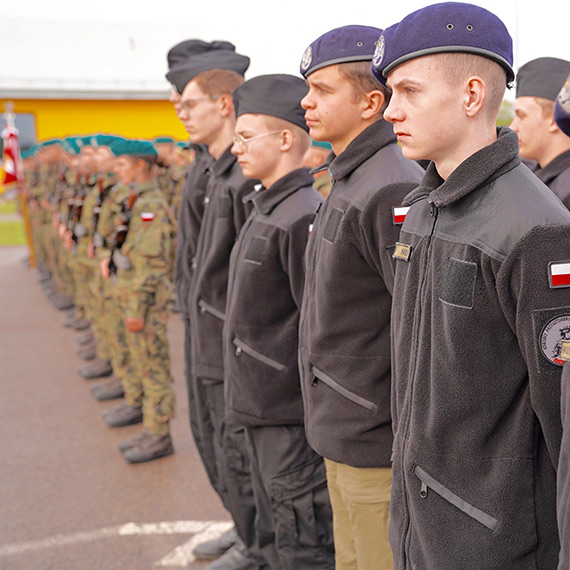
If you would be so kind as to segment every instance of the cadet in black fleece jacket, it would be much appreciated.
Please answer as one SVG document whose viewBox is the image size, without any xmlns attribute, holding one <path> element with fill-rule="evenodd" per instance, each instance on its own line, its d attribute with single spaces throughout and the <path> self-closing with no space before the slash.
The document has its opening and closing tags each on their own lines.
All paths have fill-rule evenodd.
<svg viewBox="0 0 570 570">
<path fill-rule="evenodd" d="M 332 31 L 317 39 L 306 51 L 301 67 L 311 90 L 302 102 L 312 137 L 331 142 L 333 151 L 327 164 L 332 178 L 332 190 L 317 215 L 308 244 L 306 256 L 307 273 L 300 320 L 299 355 L 307 437 L 310 444 L 325 460 L 333 510 L 337 569 L 346 569 L 358 566 L 359 570 L 384 570 L 392 567 L 392 557 L 388 541 L 388 523 L 392 437 L 390 406 L 390 318 L 393 275 L 392 254 L 405 212 L 400 206 L 405 195 L 420 182 L 423 171 L 420 166 L 404 158 L 389 124 L 382 119 L 382 111 L 389 95 L 371 75 L 368 67 L 381 29 L 359 26 L 347 26 Z"/>
<path fill-rule="evenodd" d="M 432 159 L 420 186 L 406 197 L 403 205 L 410 206 L 394 255 L 396 262 L 392 318 L 392 410 L 394 439 L 390 535 L 395 569 L 482 570 L 556 570 L 559 546 L 556 519 L 556 472 L 561 438 L 560 403 L 561 342 L 570 332 L 570 214 L 560 201 L 519 159 L 517 134 L 506 128 L 496 131 L 495 122 L 507 82 L 513 80 L 511 39 L 501 21 L 485 9 L 468 4 L 446 3 L 420 9 L 384 32 L 372 71 L 394 91 L 384 117 L 392 123 L 408 159 Z M 428 27 L 431 37 L 417 34 Z"/>
</svg>

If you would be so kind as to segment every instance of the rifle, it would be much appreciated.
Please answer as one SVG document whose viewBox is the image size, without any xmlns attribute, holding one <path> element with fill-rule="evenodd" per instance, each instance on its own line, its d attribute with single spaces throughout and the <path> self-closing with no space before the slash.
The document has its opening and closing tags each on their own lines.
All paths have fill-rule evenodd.
<svg viewBox="0 0 570 570">
<path fill-rule="evenodd" d="M 110 275 L 115 275 L 117 270 L 117 266 L 113 258 L 116 251 L 120 251 L 126 239 L 131 219 L 133 206 L 136 200 L 137 196 L 134 186 L 131 186 L 130 192 L 127 198 L 121 203 L 121 210 L 119 214 L 118 224 L 115 229 L 115 233 L 112 244 L 111 255 L 109 262 L 109 271 Z"/>
</svg>

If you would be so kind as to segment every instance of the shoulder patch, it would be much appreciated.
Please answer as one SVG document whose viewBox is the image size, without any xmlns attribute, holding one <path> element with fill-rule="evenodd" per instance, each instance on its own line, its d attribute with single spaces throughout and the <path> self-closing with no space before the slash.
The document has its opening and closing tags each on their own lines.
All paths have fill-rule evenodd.
<svg viewBox="0 0 570 570">
<path fill-rule="evenodd" d="M 149 222 L 154 220 L 155 218 L 155 214 L 152 212 L 142 212 L 140 216 L 141 220 L 144 222 Z"/>
<path fill-rule="evenodd" d="M 570 315 L 562 315 L 553 319 L 546 324 L 542 330 L 540 340 L 540 346 L 544 356 L 552 363 L 558 366 L 562 366 L 565 361 L 561 358 L 563 341 L 570 341 Z"/>
<path fill-rule="evenodd" d="M 557 288 L 570 287 L 570 261 L 564 261 L 560 262 L 552 262 L 548 264 L 549 282 L 550 288 Z"/>
<path fill-rule="evenodd" d="M 393 211 L 393 221 L 395 225 L 400 225 L 404 223 L 407 214 L 410 208 L 411 207 L 395 207 L 391 210 Z"/>
</svg>

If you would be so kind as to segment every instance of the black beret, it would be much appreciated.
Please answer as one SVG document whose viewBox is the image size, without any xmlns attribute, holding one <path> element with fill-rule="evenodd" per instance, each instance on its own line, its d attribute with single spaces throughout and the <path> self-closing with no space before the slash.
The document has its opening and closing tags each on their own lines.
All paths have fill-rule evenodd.
<svg viewBox="0 0 570 570">
<path fill-rule="evenodd" d="M 560 129 L 568 136 L 570 136 L 570 75 L 569 75 L 556 100 L 554 115 L 554 119 Z"/>
<path fill-rule="evenodd" d="M 331 65 L 357 61 L 370 61 L 374 54 L 377 42 L 382 30 L 378 28 L 358 25 L 349 25 L 328 31 L 309 45 L 305 51 L 300 64 L 300 72 L 305 77 L 317 70 Z"/>
<path fill-rule="evenodd" d="M 221 49 L 217 47 L 188 57 L 184 62 L 172 67 L 166 75 L 167 80 L 174 85 L 178 92 L 181 94 L 185 87 L 195 76 L 204 71 L 215 69 L 223 69 L 233 71 L 243 76 L 249 65 L 250 61 L 249 57 L 235 53 L 233 46 L 232 49 Z"/>
<path fill-rule="evenodd" d="M 235 47 L 232 43 L 224 41 L 205 42 L 205 41 L 197 39 L 189 39 L 181 42 L 172 47 L 167 54 L 167 61 L 169 70 L 176 66 L 183 64 L 192 56 L 208 51 L 219 49 L 234 51 Z"/>
<path fill-rule="evenodd" d="M 539 97 L 555 101 L 560 90 L 566 79 L 570 73 L 570 62 L 562 59 L 547 57 L 542 57 L 528 62 L 519 69 L 516 79 L 516 97 L 524 96 Z"/>
<path fill-rule="evenodd" d="M 455 2 L 446 2 L 425 7 L 410 14 L 397 24 L 391 26 L 384 31 L 380 39 L 372 61 L 371 72 L 380 83 L 385 84 L 388 74 L 399 65 L 416 58 L 437 53 L 469 53 L 486 57 L 498 63 L 506 70 L 508 84 L 514 80 L 513 63 L 512 39 L 502 21 L 486 9 L 470 4 Z"/>
<path fill-rule="evenodd" d="M 309 131 L 304 118 L 305 112 L 299 103 L 308 92 L 308 87 L 303 79 L 295 76 L 284 74 L 273 74 L 260 76 L 250 79 L 237 88 L 233 93 L 234 105 L 237 117 L 244 114 L 262 114 L 281 118 L 302 128 L 306 131 Z"/>
</svg>

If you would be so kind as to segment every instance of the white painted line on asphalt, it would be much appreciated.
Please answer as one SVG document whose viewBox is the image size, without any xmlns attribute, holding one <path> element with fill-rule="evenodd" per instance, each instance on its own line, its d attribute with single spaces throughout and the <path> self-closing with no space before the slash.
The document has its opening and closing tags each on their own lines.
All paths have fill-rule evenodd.
<svg viewBox="0 0 570 570">
<path fill-rule="evenodd" d="M 70 534 L 58 534 L 47 538 L 0 545 L 0 557 L 22 554 L 27 552 L 80 543 L 93 542 L 102 538 L 121 536 L 134 536 L 176 534 L 199 534 L 211 528 L 219 528 L 214 525 L 223 525 L 224 531 L 231 527 L 232 523 L 220 521 L 175 521 L 145 524 L 129 523 L 120 526 L 104 528 L 92 531 L 81 532 Z M 209 540 L 207 538 L 199 541 Z"/>
<path fill-rule="evenodd" d="M 193 553 L 194 548 L 200 543 L 215 539 L 234 526 L 232 522 L 214 522 L 208 525 L 204 530 L 176 548 L 169 553 L 154 565 L 164 567 L 173 566 L 184 567 L 197 559 Z"/>
</svg>

